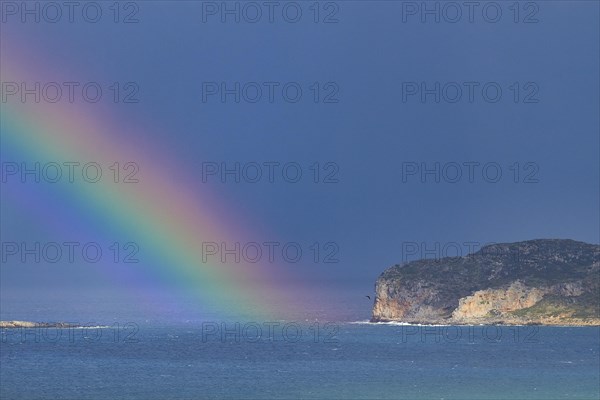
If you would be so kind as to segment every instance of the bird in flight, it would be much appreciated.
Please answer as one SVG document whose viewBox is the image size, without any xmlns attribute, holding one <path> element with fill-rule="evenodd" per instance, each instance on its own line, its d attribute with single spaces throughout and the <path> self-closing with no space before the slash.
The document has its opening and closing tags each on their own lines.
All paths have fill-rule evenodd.
<svg viewBox="0 0 600 400">
<path fill-rule="evenodd" d="M 371 299 L 372 298 L 368 295 L 364 296 L 367 297 L 370 301 Z"/>
</svg>

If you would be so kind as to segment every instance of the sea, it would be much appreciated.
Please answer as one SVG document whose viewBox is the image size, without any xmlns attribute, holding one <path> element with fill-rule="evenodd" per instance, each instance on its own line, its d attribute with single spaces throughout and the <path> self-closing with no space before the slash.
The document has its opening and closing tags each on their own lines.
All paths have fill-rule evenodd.
<svg viewBox="0 0 600 400">
<path fill-rule="evenodd" d="M 209 321 L 140 321 L 68 328 L 4 329 L 0 346 L 0 398 L 4 400 L 17 399 L 95 399 L 353 399 L 600 399 L 600 327 L 479 326 L 424 326 L 358 321 L 282 321 L 241 322 L 216 320 Z"/>
</svg>

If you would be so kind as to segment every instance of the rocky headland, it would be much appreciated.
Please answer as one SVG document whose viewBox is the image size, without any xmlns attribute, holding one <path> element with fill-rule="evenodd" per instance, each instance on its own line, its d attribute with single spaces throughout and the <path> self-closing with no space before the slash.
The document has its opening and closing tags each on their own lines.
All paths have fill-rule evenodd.
<svg viewBox="0 0 600 400">
<path fill-rule="evenodd" d="M 548 325 L 600 325 L 600 246 L 571 240 L 555 239 L 541 239 L 514 243 L 496 244 L 483 247 L 480 251 L 461 257 L 420 260 L 390 267 L 380 275 L 375 286 L 376 293 L 371 322 L 393 321 L 420 324 L 452 324 L 461 325 L 484 324 L 527 325 L 533 324 Z"/>
</svg>

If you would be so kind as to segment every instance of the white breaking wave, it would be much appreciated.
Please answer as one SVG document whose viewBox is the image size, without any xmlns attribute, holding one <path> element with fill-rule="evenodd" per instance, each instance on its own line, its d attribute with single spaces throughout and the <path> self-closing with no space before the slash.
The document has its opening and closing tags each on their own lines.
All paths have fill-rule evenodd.
<svg viewBox="0 0 600 400">
<path fill-rule="evenodd" d="M 349 324 L 370 325 L 374 325 L 397 326 L 441 326 L 439 327 L 448 326 L 453 326 L 455 325 L 445 324 L 422 324 L 403 322 L 397 321 L 375 322 L 371 322 L 367 320 L 363 321 L 359 321 L 349 322 Z"/>
</svg>

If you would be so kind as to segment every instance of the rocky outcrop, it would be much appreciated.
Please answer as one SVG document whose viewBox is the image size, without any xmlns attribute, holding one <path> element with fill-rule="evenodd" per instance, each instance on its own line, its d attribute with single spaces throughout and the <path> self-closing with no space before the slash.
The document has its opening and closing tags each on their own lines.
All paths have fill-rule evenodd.
<svg viewBox="0 0 600 400">
<path fill-rule="evenodd" d="M 515 281 L 509 287 L 502 289 L 489 289 L 477 291 L 472 295 L 459 299 L 459 304 L 452 314 L 453 319 L 460 320 L 478 318 L 483 318 L 489 315 L 497 315 L 531 307 L 541 300 L 548 291 L 548 288 L 527 287 L 521 281 Z"/>
<path fill-rule="evenodd" d="M 372 321 L 396 321 L 427 324 L 547 324 L 570 325 L 600 325 L 600 264 L 599 260 L 600 246 L 569 240 L 534 240 L 525 242 L 491 245 L 464 257 L 450 257 L 437 260 L 421 260 L 391 267 L 380 276 L 376 283 L 376 292 Z"/>
<path fill-rule="evenodd" d="M 68 328 L 79 327 L 79 325 L 75 325 L 62 322 L 40 322 L 18 321 L 0 321 L 0 329 L 13 328 Z"/>
</svg>

